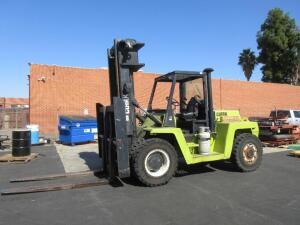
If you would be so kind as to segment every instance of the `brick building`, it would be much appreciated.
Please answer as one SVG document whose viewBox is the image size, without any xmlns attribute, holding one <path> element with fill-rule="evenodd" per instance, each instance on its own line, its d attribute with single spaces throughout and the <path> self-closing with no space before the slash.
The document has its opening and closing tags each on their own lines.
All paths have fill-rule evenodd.
<svg viewBox="0 0 300 225">
<path fill-rule="evenodd" d="M 99 102 L 109 105 L 109 86 L 108 71 L 105 69 L 88 69 L 69 67 L 56 66 L 32 64 L 30 67 L 30 89 L 29 93 L 30 99 L 30 123 L 39 124 L 41 132 L 47 135 L 57 134 L 57 130 L 58 116 L 68 114 L 86 114 L 95 115 L 95 103 Z M 252 116 L 267 116 L 272 108 L 300 108 L 300 87 L 290 86 L 291 85 L 229 80 L 213 79 L 213 100 L 215 109 L 239 109 L 242 115 L 247 117 Z M 134 77 L 135 81 L 135 89 L 136 97 L 142 106 L 147 106 L 147 104 L 153 83 L 153 79 L 160 74 L 137 72 Z M 162 96 L 166 96 L 169 91 L 168 87 L 159 90 Z M 166 105 L 164 97 L 158 101 L 158 105 Z"/>
<path fill-rule="evenodd" d="M 29 106 L 29 99 L 27 98 L 14 98 L 0 97 L 0 109 L 9 108 L 28 108 Z"/>
</svg>

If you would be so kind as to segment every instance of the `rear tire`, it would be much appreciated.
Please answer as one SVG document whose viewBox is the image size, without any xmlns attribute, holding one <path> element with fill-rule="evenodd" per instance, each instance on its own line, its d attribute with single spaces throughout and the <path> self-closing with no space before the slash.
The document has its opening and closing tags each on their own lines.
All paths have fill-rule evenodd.
<svg viewBox="0 0 300 225">
<path fill-rule="evenodd" d="M 259 139 L 255 136 L 251 134 L 245 133 L 241 134 L 240 134 L 235 138 L 232 153 L 231 160 L 237 167 L 237 168 L 243 172 L 248 172 L 256 170 L 260 165 L 262 160 L 262 154 L 263 152 L 262 145 Z"/>
<path fill-rule="evenodd" d="M 145 140 L 143 144 L 138 146 L 135 150 L 135 152 L 133 155 L 133 165 L 134 173 L 138 180 L 146 186 L 157 186 L 165 184 L 173 177 L 177 169 L 178 161 L 177 154 L 173 146 L 168 142 L 162 139 L 156 138 Z"/>
</svg>

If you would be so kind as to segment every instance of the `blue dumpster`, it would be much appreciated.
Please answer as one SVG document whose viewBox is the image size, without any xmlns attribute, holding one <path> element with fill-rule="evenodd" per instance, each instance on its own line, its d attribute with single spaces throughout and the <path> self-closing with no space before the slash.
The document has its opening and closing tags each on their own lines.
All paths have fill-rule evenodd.
<svg viewBox="0 0 300 225">
<path fill-rule="evenodd" d="M 97 140 L 97 125 L 96 118 L 91 116 L 60 116 L 59 119 L 59 127 L 58 125 L 59 133 L 59 141 L 63 144 L 69 144 L 73 145 L 77 143 L 88 142 L 92 142 L 96 140 Z"/>
</svg>

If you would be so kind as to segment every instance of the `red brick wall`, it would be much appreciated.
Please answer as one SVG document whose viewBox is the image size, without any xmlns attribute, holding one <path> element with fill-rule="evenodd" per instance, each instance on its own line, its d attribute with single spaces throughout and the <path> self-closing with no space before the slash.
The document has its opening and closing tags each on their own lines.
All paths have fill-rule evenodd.
<svg viewBox="0 0 300 225">
<path fill-rule="evenodd" d="M 293 86 L 285 84 L 266 83 L 258 82 L 251 82 L 232 80 L 227 80 L 213 79 L 213 92 L 214 108 L 219 109 L 239 109 L 242 116 L 248 117 L 255 116 L 268 116 L 271 110 L 275 108 L 288 109 L 300 109 L 300 86 Z"/>
<path fill-rule="evenodd" d="M 108 104 L 109 102 L 108 78 L 106 70 L 94 69 L 83 69 L 77 68 L 40 65 L 34 64 L 30 66 L 30 123 L 40 125 L 40 132 L 47 134 L 53 134 L 57 133 L 58 116 L 62 114 L 66 114 L 70 115 L 79 114 L 83 115 L 84 110 L 87 109 L 90 115 L 95 115 L 95 102 L 99 101 Z"/>
<path fill-rule="evenodd" d="M 41 132 L 45 134 L 57 134 L 57 122 L 58 115 L 67 114 L 82 114 L 86 108 L 90 115 L 95 115 L 95 103 L 99 102 L 109 105 L 109 83 L 107 70 L 103 69 L 88 69 L 32 64 L 30 67 L 30 122 L 34 124 L 39 124 Z M 240 109 L 242 116 L 266 116 L 274 107 L 281 108 L 300 108 L 300 87 L 296 87 L 288 85 L 273 84 L 265 83 L 228 80 L 213 79 L 213 91 L 214 107 L 217 109 Z M 135 88 L 136 98 L 143 107 L 147 107 L 149 97 L 153 84 L 153 80 L 158 74 L 139 72 L 135 74 Z M 169 88 L 159 88 L 160 94 L 163 98 L 159 100 L 158 105 L 164 106 L 166 102 L 164 97 L 168 95 Z"/>
</svg>

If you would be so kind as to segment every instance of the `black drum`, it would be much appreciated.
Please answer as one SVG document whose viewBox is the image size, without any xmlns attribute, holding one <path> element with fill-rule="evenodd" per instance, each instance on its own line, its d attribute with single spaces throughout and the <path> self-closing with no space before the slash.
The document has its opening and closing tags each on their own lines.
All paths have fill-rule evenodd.
<svg viewBox="0 0 300 225">
<path fill-rule="evenodd" d="M 17 156 L 15 157 L 22 156 L 27 156 L 31 154 L 31 131 L 25 129 L 23 130 L 19 129 L 21 130 L 16 130 L 12 131 L 12 156 Z"/>
</svg>

